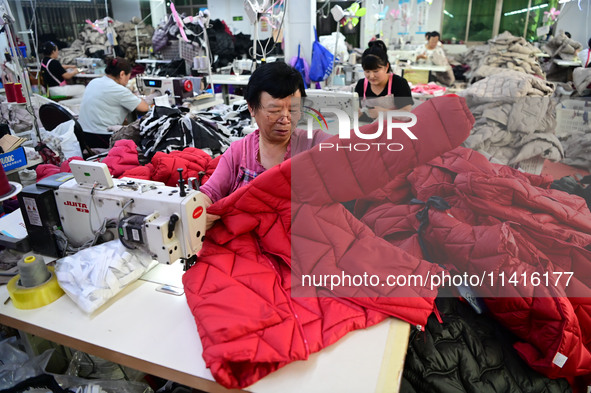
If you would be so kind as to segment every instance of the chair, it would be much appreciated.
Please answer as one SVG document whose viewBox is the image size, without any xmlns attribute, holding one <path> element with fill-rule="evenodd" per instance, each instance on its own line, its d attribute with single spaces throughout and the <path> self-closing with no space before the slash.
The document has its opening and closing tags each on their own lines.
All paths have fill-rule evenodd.
<svg viewBox="0 0 591 393">
<path fill-rule="evenodd" d="M 86 142 L 85 135 L 82 128 L 73 115 L 63 107 L 54 103 L 49 103 L 42 105 L 39 109 L 39 117 L 43 126 L 47 131 L 51 131 L 61 124 L 72 119 L 74 122 L 74 132 L 79 143 L 85 159 L 96 154 Z"/>
</svg>

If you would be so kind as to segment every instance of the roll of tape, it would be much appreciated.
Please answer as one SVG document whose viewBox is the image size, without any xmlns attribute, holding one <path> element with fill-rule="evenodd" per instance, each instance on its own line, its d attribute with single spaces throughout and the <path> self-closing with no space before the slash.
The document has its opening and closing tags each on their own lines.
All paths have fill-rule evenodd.
<svg viewBox="0 0 591 393">
<path fill-rule="evenodd" d="M 48 269 L 52 276 L 44 283 L 34 287 L 27 288 L 20 285 L 20 275 L 17 275 L 8 282 L 7 287 L 10 297 L 13 302 L 15 307 L 21 309 L 34 309 L 42 307 L 53 302 L 62 296 L 64 292 L 59 286 L 53 267 L 49 265 Z"/>
</svg>

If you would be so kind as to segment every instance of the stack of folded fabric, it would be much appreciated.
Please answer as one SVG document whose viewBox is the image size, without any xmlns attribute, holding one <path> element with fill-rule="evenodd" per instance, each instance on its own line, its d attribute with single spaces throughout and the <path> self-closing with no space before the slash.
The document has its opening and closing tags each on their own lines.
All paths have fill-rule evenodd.
<svg viewBox="0 0 591 393">
<path fill-rule="evenodd" d="M 535 54 L 541 51 L 521 37 L 516 37 L 506 31 L 505 32 L 489 40 L 486 45 L 475 46 L 466 52 L 463 57 L 462 62 L 469 65 L 471 69 L 467 74 L 467 79 L 473 81 L 484 78 L 491 75 L 504 72 L 509 69 L 540 77 L 545 79 L 545 75 L 536 58 Z"/>
</svg>

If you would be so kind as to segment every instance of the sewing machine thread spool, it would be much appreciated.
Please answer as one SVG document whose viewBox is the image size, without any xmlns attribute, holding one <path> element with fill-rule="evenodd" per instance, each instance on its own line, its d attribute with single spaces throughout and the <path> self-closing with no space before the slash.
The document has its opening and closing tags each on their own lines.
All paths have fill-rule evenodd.
<svg viewBox="0 0 591 393">
<path fill-rule="evenodd" d="M 28 256 L 18 263 L 19 273 L 9 281 L 7 288 L 10 296 L 16 308 L 23 309 L 33 309 L 41 307 L 53 302 L 64 294 L 63 290 L 59 287 L 53 267 L 46 267 L 42 256 Z"/>
<path fill-rule="evenodd" d="M 8 82 L 4 84 L 6 97 L 8 102 L 10 103 L 12 102 L 16 102 L 15 90 L 14 83 L 12 82 Z"/>
<path fill-rule="evenodd" d="M 20 280 L 19 284 L 24 287 L 29 288 L 40 285 L 47 281 L 51 276 L 51 275 L 44 263 L 43 257 L 27 256 L 17 264 L 20 275 Z"/>
<path fill-rule="evenodd" d="M 2 165 L 0 163 L 0 202 L 5 200 L 11 198 L 16 195 L 22 190 L 22 186 L 18 183 L 14 182 L 9 182 L 5 171 Z"/>
<path fill-rule="evenodd" d="M 23 97 L 22 84 L 20 83 L 15 83 L 14 86 L 14 97 L 16 102 L 19 103 L 26 103 L 26 100 L 24 96 Z"/>
</svg>

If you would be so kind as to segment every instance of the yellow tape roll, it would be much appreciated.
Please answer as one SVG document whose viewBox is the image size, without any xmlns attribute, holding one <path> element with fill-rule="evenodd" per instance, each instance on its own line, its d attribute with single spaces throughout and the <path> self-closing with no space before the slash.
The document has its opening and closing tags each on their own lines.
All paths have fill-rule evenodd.
<svg viewBox="0 0 591 393">
<path fill-rule="evenodd" d="M 29 288 L 20 286 L 18 283 L 20 279 L 20 275 L 17 275 L 8 282 L 7 287 L 10 297 L 13 302 L 15 307 L 21 309 L 34 309 L 42 307 L 53 302 L 62 296 L 64 292 L 59 286 L 54 270 L 53 266 L 48 266 L 48 269 L 51 274 L 51 278 L 43 284 Z"/>
</svg>

